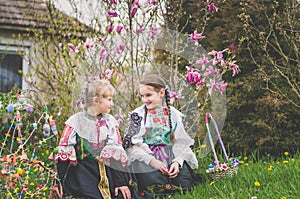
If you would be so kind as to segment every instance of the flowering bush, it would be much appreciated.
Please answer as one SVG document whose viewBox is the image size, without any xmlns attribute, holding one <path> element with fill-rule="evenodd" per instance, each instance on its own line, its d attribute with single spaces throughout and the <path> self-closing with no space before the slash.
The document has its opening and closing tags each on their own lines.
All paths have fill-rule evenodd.
<svg viewBox="0 0 300 199">
<path fill-rule="evenodd" d="M 194 64 L 197 67 L 192 67 L 186 66 L 187 71 L 185 76 L 188 82 L 195 85 L 197 89 L 201 90 L 203 86 L 207 85 L 208 91 L 207 93 L 211 95 L 214 89 L 218 91 L 222 94 L 225 90 L 228 84 L 223 81 L 222 77 L 227 71 L 231 71 L 233 76 L 234 76 L 240 72 L 239 66 L 236 63 L 234 52 L 234 44 L 232 44 L 231 49 L 227 48 L 221 51 L 211 50 L 207 55 L 203 54 L 202 57 L 197 60 Z M 198 46 L 198 40 L 205 36 L 197 36 L 193 35 L 198 33 L 195 31 L 190 37 L 193 42 Z"/>
<path fill-rule="evenodd" d="M 208 169 L 206 169 L 206 173 L 212 173 L 225 171 L 233 167 L 238 167 L 240 161 L 238 160 L 240 159 L 234 158 L 229 158 L 229 161 L 227 163 L 217 164 L 216 162 L 212 162 L 208 167 Z"/>
</svg>

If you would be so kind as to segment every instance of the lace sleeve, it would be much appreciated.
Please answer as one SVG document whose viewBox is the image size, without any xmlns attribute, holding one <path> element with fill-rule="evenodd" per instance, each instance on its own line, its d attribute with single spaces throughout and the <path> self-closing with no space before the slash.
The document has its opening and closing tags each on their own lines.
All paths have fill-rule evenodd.
<svg viewBox="0 0 300 199">
<path fill-rule="evenodd" d="M 105 163 L 105 165 L 115 167 L 115 165 L 111 165 L 113 161 L 117 164 L 120 164 L 124 167 L 126 167 L 128 162 L 127 155 L 123 147 L 122 146 L 122 141 L 117 120 L 112 116 L 108 114 L 106 115 L 108 124 L 105 128 L 108 128 L 107 137 L 107 141 L 105 145 L 101 151 L 99 158 L 99 160 Z"/>
<path fill-rule="evenodd" d="M 57 154 L 55 154 L 54 160 L 55 162 L 60 161 L 64 162 L 68 161 L 73 162 L 76 166 L 77 162 L 77 159 L 75 150 L 74 146 L 76 143 L 76 133 L 73 127 L 66 125 L 61 136 L 58 147 L 57 146 L 58 150 Z"/>
</svg>

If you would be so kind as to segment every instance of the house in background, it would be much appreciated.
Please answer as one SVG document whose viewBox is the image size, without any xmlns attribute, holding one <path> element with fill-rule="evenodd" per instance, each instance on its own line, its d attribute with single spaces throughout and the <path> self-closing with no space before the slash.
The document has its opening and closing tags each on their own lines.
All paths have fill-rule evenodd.
<svg viewBox="0 0 300 199">
<path fill-rule="evenodd" d="M 20 0 L 0 0 L 0 92 L 8 92 L 15 86 L 25 89 L 28 87 L 25 82 L 22 78 L 20 71 L 25 73 L 28 69 L 28 63 L 26 57 L 20 55 L 20 50 L 24 52 L 21 53 L 26 56 L 31 49 L 31 42 L 28 40 L 23 41 L 17 40 L 14 36 L 20 34 L 25 33 L 27 29 L 39 23 L 34 17 L 34 12 L 28 12 L 29 10 L 38 12 L 41 14 L 47 15 L 47 8 L 45 3 L 41 0 L 28 1 Z"/>
<path fill-rule="evenodd" d="M 28 33 L 28 30 L 32 30 L 32 28 L 46 31 L 50 23 L 50 19 L 53 17 L 53 13 L 49 13 L 51 9 L 55 8 L 51 5 L 49 5 L 49 1 L 41 0 L 0 0 L 0 92 L 8 92 L 15 86 L 24 89 L 28 89 L 29 87 L 22 77 L 20 71 L 25 74 L 30 70 L 30 66 L 34 61 L 29 59 L 28 55 L 33 49 L 33 44 L 30 40 L 30 38 L 20 40 L 15 37 L 19 34 Z M 62 13 L 62 14 L 67 20 L 65 21 L 73 26 L 82 25 L 77 20 L 72 18 L 70 22 L 70 17 Z"/>
</svg>

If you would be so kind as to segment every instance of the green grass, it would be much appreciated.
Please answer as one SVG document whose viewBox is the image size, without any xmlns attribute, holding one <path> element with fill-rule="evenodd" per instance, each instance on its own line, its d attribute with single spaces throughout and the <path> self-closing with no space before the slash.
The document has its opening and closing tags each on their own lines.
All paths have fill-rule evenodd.
<svg viewBox="0 0 300 199">
<path fill-rule="evenodd" d="M 254 155 L 250 158 L 246 157 L 242 158 L 237 174 L 232 177 L 227 177 L 214 181 L 209 174 L 204 174 L 207 179 L 207 182 L 194 188 L 194 190 L 184 195 L 176 195 L 171 198 L 178 199 L 197 199 L 195 198 L 204 199 L 249 199 L 257 197 L 257 199 L 300 199 L 300 155 L 299 153 L 291 157 L 287 154 L 276 160 L 271 157 L 267 157 L 257 160 Z M 205 168 L 201 169 L 205 171 Z"/>
<path fill-rule="evenodd" d="M 199 163 L 200 167 L 197 172 L 202 173 L 206 179 L 206 182 L 197 186 L 192 191 L 185 194 L 178 194 L 171 197 L 174 199 L 252 199 L 256 198 L 259 199 L 300 199 L 300 153 L 295 154 L 297 155 L 291 156 L 287 154 L 275 159 L 274 157 L 266 156 L 262 158 L 256 158 L 258 154 L 253 154 L 249 157 L 241 157 L 241 160 L 237 174 L 235 176 L 231 177 L 222 178 L 216 181 L 213 181 L 210 174 L 205 173 L 206 167 L 211 163 L 212 159 L 209 155 L 205 158 L 199 159 Z M 50 189 L 51 185 L 51 179 L 47 180 L 48 176 L 46 170 L 42 170 L 38 165 L 30 164 L 23 165 L 22 163 L 17 161 L 15 166 L 10 175 L 4 177 L 3 168 L 0 163 L 1 174 L 0 179 L 1 190 L 0 193 L 0 198 L 20 198 L 20 193 L 24 193 L 21 198 L 40 198 L 44 199 L 48 198 L 51 193 Z M 28 187 L 26 192 L 22 192 L 21 184 L 25 183 L 25 180 L 28 180 Z M 21 178 L 18 172 L 17 167 L 22 167 L 24 172 Z M 9 188 L 3 186 L 10 183 L 10 181 L 15 183 L 15 185 Z M 40 189 L 37 187 L 43 183 L 44 187 Z M 44 180 L 40 180 L 42 176 Z M 9 178 L 9 182 L 5 181 Z"/>
</svg>

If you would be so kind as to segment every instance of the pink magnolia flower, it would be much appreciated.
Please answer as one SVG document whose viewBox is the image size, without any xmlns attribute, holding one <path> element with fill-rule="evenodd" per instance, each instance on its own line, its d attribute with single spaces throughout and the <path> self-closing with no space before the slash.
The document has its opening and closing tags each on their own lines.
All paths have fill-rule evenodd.
<svg viewBox="0 0 300 199">
<path fill-rule="evenodd" d="M 205 82 L 208 89 L 208 94 L 210 95 L 216 91 L 222 94 L 226 89 L 228 85 L 222 79 L 222 75 L 227 71 L 232 71 L 233 75 L 234 76 L 240 72 L 240 69 L 235 60 L 233 60 L 234 56 L 230 56 L 231 53 L 227 47 L 225 50 L 219 51 L 213 50 L 207 54 L 212 55 L 211 59 L 207 58 L 204 54 L 202 58 L 201 58 L 196 61 L 195 65 L 202 65 L 202 70 L 196 69 L 198 68 L 193 68 L 186 66 L 187 71 L 185 75 L 187 81 L 191 84 L 195 84 L 197 89 L 201 89 Z M 234 45 L 232 45 L 232 51 L 234 51 Z M 223 55 L 226 51 L 228 53 Z M 209 81 L 209 83 L 206 82 Z"/>
<path fill-rule="evenodd" d="M 106 75 L 104 75 L 107 80 L 110 80 L 115 71 L 114 69 L 108 69 L 103 73 Z"/>
<path fill-rule="evenodd" d="M 154 5 L 156 4 L 157 0 L 148 0 L 148 3 Z"/>
<path fill-rule="evenodd" d="M 219 86 L 219 90 L 221 94 L 224 92 L 228 85 L 227 83 L 224 83 L 224 81 L 222 81 Z"/>
<path fill-rule="evenodd" d="M 235 47 L 234 43 L 232 43 L 231 48 L 232 53 L 236 52 L 235 51 Z"/>
<path fill-rule="evenodd" d="M 201 76 L 198 70 L 199 69 L 193 68 L 186 66 L 186 67 L 188 71 L 186 75 L 185 76 L 188 82 L 194 84 L 202 86 L 205 83 L 202 80 Z"/>
<path fill-rule="evenodd" d="M 110 1 L 113 5 L 117 5 L 117 4 L 116 0 L 110 0 Z"/>
<path fill-rule="evenodd" d="M 150 37 L 153 39 L 157 34 L 157 30 L 158 30 L 156 26 L 157 25 L 153 25 L 151 28 L 150 33 Z"/>
<path fill-rule="evenodd" d="M 212 75 L 216 74 L 214 67 L 211 65 L 207 68 L 207 72 L 203 74 L 205 75 L 204 76 Z"/>
<path fill-rule="evenodd" d="M 91 42 L 86 42 L 85 41 L 84 46 L 86 49 L 90 49 L 94 47 L 94 44 Z"/>
<path fill-rule="evenodd" d="M 118 34 L 120 34 L 123 28 L 124 27 L 120 25 L 116 27 L 118 28 L 116 30 Z"/>
<path fill-rule="evenodd" d="M 144 27 L 141 25 L 140 25 L 137 30 L 138 33 L 142 33 L 144 31 Z"/>
<path fill-rule="evenodd" d="M 131 11 L 131 17 L 133 18 L 135 15 L 137 11 L 137 7 L 133 7 Z"/>
<path fill-rule="evenodd" d="M 174 99 L 175 101 L 181 99 L 185 98 L 180 94 L 175 93 L 177 92 L 172 92 L 171 95 Z"/>
<path fill-rule="evenodd" d="M 117 17 L 118 15 L 115 11 L 109 10 L 107 12 L 107 16 L 110 18 Z"/>
<path fill-rule="evenodd" d="M 72 52 L 78 53 L 79 52 L 78 48 L 71 43 L 68 43 L 68 45 Z"/>
<path fill-rule="evenodd" d="M 137 7 L 141 7 L 140 6 L 139 0 L 134 0 L 133 5 L 134 3 Z"/>
<path fill-rule="evenodd" d="M 195 63 L 197 65 L 202 65 L 202 70 L 205 70 L 206 65 L 211 61 L 207 58 L 209 57 L 207 57 L 204 55 L 203 54 L 203 58 L 198 59 Z"/>
<path fill-rule="evenodd" d="M 126 46 L 125 43 L 122 43 L 116 47 L 116 52 L 119 53 L 123 52 Z"/>
<path fill-rule="evenodd" d="M 209 96 L 210 94 L 211 96 L 213 89 L 218 89 L 218 85 L 215 80 L 216 79 L 210 79 L 210 83 L 207 84 Z"/>
<path fill-rule="evenodd" d="M 106 50 L 104 47 L 103 50 L 102 48 L 99 54 L 100 61 L 101 60 L 106 60 L 107 62 L 109 55 L 109 54 Z"/>
<path fill-rule="evenodd" d="M 194 68 L 193 68 L 186 66 L 187 72 L 187 74 L 185 76 L 188 82 L 190 83 L 194 83 L 193 79 L 194 81 Z"/>
<path fill-rule="evenodd" d="M 241 71 L 238 65 L 234 63 L 237 61 L 229 61 L 229 65 L 228 63 L 229 66 L 228 66 L 231 71 L 232 69 L 233 75 L 231 76 L 234 76 L 240 72 Z"/>
<path fill-rule="evenodd" d="M 224 60 L 223 55 L 224 52 L 228 50 L 228 48 L 225 49 L 221 51 L 212 50 L 212 51 L 208 53 L 209 55 L 213 55 L 213 57 L 212 64 L 215 65 L 219 63 Z"/>
<path fill-rule="evenodd" d="M 208 5 L 208 11 L 212 13 L 214 10 L 217 11 L 218 11 L 218 8 L 214 5 L 216 4 L 212 3 Z"/>
<path fill-rule="evenodd" d="M 213 50 L 209 52 L 208 55 L 211 55 L 216 56 L 218 52 L 219 51 Z"/>
<path fill-rule="evenodd" d="M 194 33 L 193 33 L 189 35 L 191 40 L 197 44 L 198 44 L 198 40 L 201 39 L 202 39 L 206 37 L 201 35 L 203 34 L 199 34 L 196 29 L 195 31 L 194 29 Z"/>
<path fill-rule="evenodd" d="M 113 31 L 114 27 L 113 25 L 108 25 L 108 33 L 111 33 Z"/>
<path fill-rule="evenodd" d="M 118 119 L 118 121 L 119 125 L 123 125 L 125 123 L 123 119 Z"/>
</svg>

